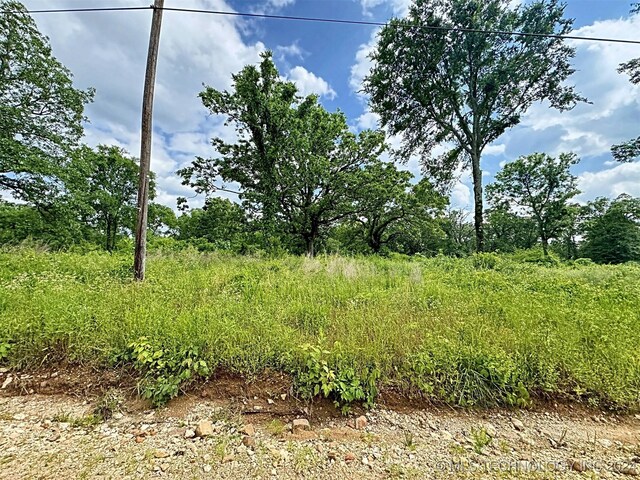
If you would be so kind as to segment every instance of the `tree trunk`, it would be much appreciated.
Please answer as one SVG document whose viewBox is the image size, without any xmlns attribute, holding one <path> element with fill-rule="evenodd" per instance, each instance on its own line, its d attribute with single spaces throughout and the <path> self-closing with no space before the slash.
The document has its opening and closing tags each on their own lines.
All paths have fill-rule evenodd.
<svg viewBox="0 0 640 480">
<path fill-rule="evenodd" d="M 545 257 L 548 256 L 548 240 L 545 234 L 541 235 L 541 239 L 543 251 Z"/>
<path fill-rule="evenodd" d="M 480 153 L 476 151 L 472 155 L 472 171 L 474 195 L 474 223 L 476 239 L 476 251 L 481 253 L 484 249 L 483 211 L 483 198 L 482 175 L 482 171 L 480 167 Z"/>
<path fill-rule="evenodd" d="M 310 257 L 314 257 L 315 253 L 314 246 L 315 241 L 314 243 L 315 238 L 312 236 L 305 237 L 306 256 Z"/>
</svg>

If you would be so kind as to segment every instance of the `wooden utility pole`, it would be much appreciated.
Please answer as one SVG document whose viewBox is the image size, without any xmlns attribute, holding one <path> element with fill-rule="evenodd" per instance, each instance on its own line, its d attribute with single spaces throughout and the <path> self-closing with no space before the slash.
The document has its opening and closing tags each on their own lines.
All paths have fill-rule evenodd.
<svg viewBox="0 0 640 480">
<path fill-rule="evenodd" d="M 136 280 L 143 281 L 145 276 L 146 238 L 148 217 L 149 183 L 153 125 L 152 118 L 155 81 L 164 0 L 154 0 L 153 13 L 147 61 L 143 98 L 142 113 L 140 166 L 137 208 L 138 209 L 135 236 L 134 276 Z"/>
</svg>

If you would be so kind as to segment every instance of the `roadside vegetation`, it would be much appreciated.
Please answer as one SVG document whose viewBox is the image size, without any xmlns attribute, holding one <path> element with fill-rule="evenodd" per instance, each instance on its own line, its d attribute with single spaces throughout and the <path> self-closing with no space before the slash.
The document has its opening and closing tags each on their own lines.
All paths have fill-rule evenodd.
<svg viewBox="0 0 640 480">
<path fill-rule="evenodd" d="M 149 260 L 149 280 L 139 285 L 130 279 L 130 256 L 117 254 L 46 253 L 30 249 L 13 249 L 0 253 L 0 341 L 6 365 L 25 368 L 69 362 L 108 368 L 119 366 L 138 373 L 141 394 L 159 405 L 176 395 L 191 382 L 225 370 L 250 378 L 269 369 L 289 373 L 301 398 L 329 397 L 346 410 L 353 401 L 374 402 L 379 388 L 395 388 L 404 393 L 454 405 L 529 405 L 535 398 L 566 397 L 605 407 L 636 410 L 640 405 L 640 269 L 637 264 L 602 266 L 584 260 L 562 264 L 533 250 L 510 255 L 478 254 L 465 258 L 293 257 L 266 258 L 186 251 L 175 254 L 154 254 Z"/>
</svg>

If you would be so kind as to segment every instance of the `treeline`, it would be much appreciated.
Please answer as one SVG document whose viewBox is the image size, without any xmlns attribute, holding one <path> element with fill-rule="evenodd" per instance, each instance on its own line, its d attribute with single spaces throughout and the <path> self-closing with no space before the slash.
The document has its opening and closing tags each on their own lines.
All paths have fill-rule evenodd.
<svg viewBox="0 0 640 480">
<path fill-rule="evenodd" d="M 561 83 L 572 73 L 568 62 L 574 52 L 558 39 L 529 38 L 514 59 L 509 57 L 519 39 L 505 40 L 470 35 L 451 44 L 438 43 L 433 31 L 420 40 L 402 37 L 409 29 L 383 29 L 374 59 L 378 63 L 364 83 L 372 104 L 387 130 L 404 138 L 403 148 L 392 153 L 399 165 L 412 154 L 420 155 L 427 176 L 421 180 L 382 157 L 387 147 L 382 130 L 363 130 L 355 134 L 343 112 L 328 112 L 313 94 L 302 98 L 295 85 L 281 77 L 268 51 L 259 65 L 249 65 L 234 75 L 229 92 L 207 87 L 199 94 L 204 106 L 235 129 L 234 141 L 214 137 L 212 158 L 198 158 L 176 174 L 198 194 L 201 207 L 193 208 L 185 198 L 178 199 L 179 217 L 167 206 L 151 203 L 149 215 L 150 247 L 225 250 L 241 253 L 262 251 L 313 255 L 321 251 L 353 254 L 466 255 L 476 251 L 510 252 L 538 247 L 546 258 L 552 251 L 565 258 L 587 257 L 604 264 L 640 260 L 640 200 L 623 195 L 615 199 L 600 198 L 583 206 L 575 203 L 576 179 L 569 169 L 579 161 L 571 152 L 554 158 L 538 152 L 506 164 L 484 193 L 479 161 L 483 148 L 516 123 L 532 102 L 547 99 L 558 108 L 568 109 L 583 98 Z M 57 248 L 129 249 L 137 208 L 138 161 L 119 147 L 106 145 L 90 148 L 81 144 L 84 105 L 92 100 L 94 91 L 73 88 L 71 72 L 55 59 L 47 41 L 19 1 L 1 1 L 1 10 L 15 13 L 0 15 L 0 192 L 10 192 L 13 202 L 0 200 L 0 244 L 16 244 L 29 239 Z M 512 10 L 508 1 L 493 0 L 480 4 L 463 0 L 438 0 L 439 9 L 417 0 L 407 21 L 443 22 L 454 13 L 467 28 L 497 30 L 493 17 L 535 28 L 566 30 L 571 23 L 561 18 L 563 7 L 551 0 Z M 455 170 L 461 165 L 472 168 L 475 206 L 472 222 L 464 211 L 450 209 L 447 194 Z M 613 148 L 618 158 L 629 162 L 639 152 L 636 140 Z M 390 46 L 415 44 L 421 47 L 399 59 Z M 436 159 L 429 156 L 434 146 L 446 142 L 455 147 Z M 640 66 L 631 62 L 622 69 L 633 74 Z M 150 180 L 151 200 L 156 196 L 153 175 Z M 439 67 L 453 63 L 457 67 L 449 72 Z M 470 46 L 477 48 L 477 57 L 468 55 Z M 470 89 L 469 71 L 477 75 Z M 493 16 L 478 16 L 475 8 Z M 491 24 L 476 25 L 480 17 Z M 231 194 L 235 202 L 220 197 Z"/>
</svg>

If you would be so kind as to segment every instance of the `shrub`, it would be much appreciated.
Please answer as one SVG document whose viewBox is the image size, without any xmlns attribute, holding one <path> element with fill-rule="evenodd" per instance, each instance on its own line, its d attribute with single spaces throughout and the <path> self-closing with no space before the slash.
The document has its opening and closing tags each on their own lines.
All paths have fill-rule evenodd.
<svg viewBox="0 0 640 480">
<path fill-rule="evenodd" d="M 139 392 L 143 398 L 149 399 L 154 406 L 161 406 L 165 404 L 171 399 L 177 396 L 181 389 L 191 380 L 196 377 L 206 377 L 210 373 L 207 363 L 200 357 L 199 350 L 194 346 L 177 349 L 170 349 L 152 346 L 144 336 L 137 341 L 130 344 L 122 354 L 116 355 L 115 362 L 124 365 L 132 365 L 135 370 L 142 374 L 142 379 L 138 385 Z"/>
</svg>

